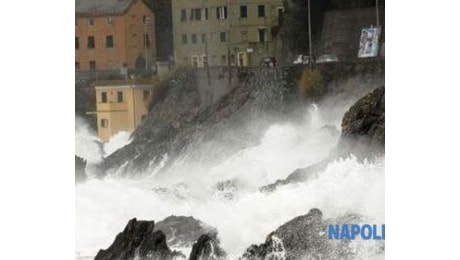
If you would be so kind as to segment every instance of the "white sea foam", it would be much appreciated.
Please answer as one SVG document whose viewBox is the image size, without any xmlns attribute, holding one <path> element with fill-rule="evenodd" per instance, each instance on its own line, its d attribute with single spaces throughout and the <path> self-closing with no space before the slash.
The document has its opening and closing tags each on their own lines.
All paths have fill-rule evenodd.
<svg viewBox="0 0 460 260">
<path fill-rule="evenodd" d="M 208 224 L 217 228 L 223 249 L 228 253 L 230 259 L 237 259 L 249 245 L 263 243 L 266 235 L 294 217 L 305 214 L 312 208 L 322 209 L 325 218 L 336 217 L 349 212 L 361 213 L 377 223 L 384 223 L 384 158 L 373 163 L 361 162 L 352 157 L 331 162 L 323 172 L 316 178 L 304 183 L 287 185 L 270 194 L 262 194 L 257 188 L 286 176 L 297 168 L 304 167 L 323 159 L 338 140 L 338 134 L 330 133 L 321 128 L 326 124 L 339 125 L 339 120 L 326 122 L 321 115 L 321 109 L 313 107 L 309 111 L 310 116 L 300 124 L 275 123 L 262 135 L 259 144 L 229 155 L 226 160 L 209 165 L 195 165 L 188 161 L 180 161 L 173 167 L 174 171 L 162 174 L 171 178 L 167 180 L 158 180 L 153 176 L 147 176 L 142 179 L 134 179 L 115 177 L 108 177 L 102 180 L 91 179 L 84 183 L 76 186 L 76 255 L 95 255 L 99 249 L 109 247 L 117 233 L 121 232 L 130 218 L 160 221 L 170 215 L 192 216 Z M 239 187 L 234 198 L 230 200 L 215 195 L 214 184 L 227 179 L 237 180 Z M 154 187 L 163 189 L 159 192 Z"/>
</svg>

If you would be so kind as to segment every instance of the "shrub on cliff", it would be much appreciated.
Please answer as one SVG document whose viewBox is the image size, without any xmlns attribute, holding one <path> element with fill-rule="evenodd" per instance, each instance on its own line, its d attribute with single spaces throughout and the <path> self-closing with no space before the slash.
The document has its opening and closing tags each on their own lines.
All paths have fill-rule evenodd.
<svg viewBox="0 0 460 260">
<path fill-rule="evenodd" d="M 310 70 L 308 69 L 303 71 L 300 78 L 298 82 L 298 85 L 299 95 L 306 98 L 309 97 L 315 97 L 320 96 L 325 93 L 324 92 L 323 81 L 321 73 L 317 70 Z"/>
</svg>

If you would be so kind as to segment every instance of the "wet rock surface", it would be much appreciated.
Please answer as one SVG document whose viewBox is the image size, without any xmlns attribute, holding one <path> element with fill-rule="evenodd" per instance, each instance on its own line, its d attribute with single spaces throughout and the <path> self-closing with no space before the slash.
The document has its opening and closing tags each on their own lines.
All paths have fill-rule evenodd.
<svg viewBox="0 0 460 260">
<path fill-rule="evenodd" d="M 380 241 L 376 243 L 372 243 L 370 247 L 361 245 L 356 245 L 354 241 L 348 240 L 328 240 L 327 228 L 329 224 L 340 224 L 359 223 L 364 220 L 360 215 L 354 214 L 350 214 L 337 218 L 327 219 L 323 219 L 323 213 L 318 209 L 311 209 L 308 214 L 296 217 L 281 226 L 267 236 L 265 243 L 248 247 L 241 259 L 249 260 L 262 259 L 284 259 L 288 260 L 301 259 L 365 259 L 370 256 L 383 253 L 384 251 L 384 242 Z"/>
<path fill-rule="evenodd" d="M 75 155 L 75 183 L 79 183 L 85 181 L 86 179 L 86 175 L 85 171 L 86 165 L 86 160 L 85 160 L 82 158 Z"/>
<path fill-rule="evenodd" d="M 382 86 L 369 93 L 357 101 L 345 114 L 342 121 L 342 133 L 337 150 L 339 156 L 346 156 L 350 154 L 353 154 L 361 159 L 367 158 L 370 159 L 377 156 L 383 155 L 385 151 L 385 88 Z"/>
<path fill-rule="evenodd" d="M 170 216 L 161 221 L 157 222 L 155 226 L 155 230 L 159 230 L 163 231 L 166 236 L 168 246 L 173 247 L 187 247 L 191 248 L 201 235 L 210 234 L 214 237 L 217 237 L 217 231 L 215 228 L 208 225 L 199 220 L 192 217 L 180 216 Z"/>
<path fill-rule="evenodd" d="M 94 260 L 132 260 L 136 259 L 149 260 L 172 259 L 181 256 L 181 253 L 170 250 L 167 244 L 165 234 L 161 231 L 154 231 L 154 227 L 155 225 L 153 221 L 139 221 L 135 218 L 129 221 L 123 232 L 119 233 L 110 247 L 104 250 L 100 250 Z"/>
<path fill-rule="evenodd" d="M 225 259 L 226 255 L 224 251 L 219 245 L 220 243 L 215 234 L 205 234 L 199 237 L 199 238 L 193 246 L 190 255 L 189 260 L 210 260 Z"/>
</svg>

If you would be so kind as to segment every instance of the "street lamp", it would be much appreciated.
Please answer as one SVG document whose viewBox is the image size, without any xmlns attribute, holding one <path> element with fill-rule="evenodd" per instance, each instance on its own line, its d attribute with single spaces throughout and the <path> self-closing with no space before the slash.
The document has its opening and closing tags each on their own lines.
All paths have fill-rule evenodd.
<svg viewBox="0 0 460 260">
<path fill-rule="evenodd" d="M 310 4 L 310 0 L 308 0 L 308 19 L 309 43 L 309 67 L 311 71 L 313 65 L 312 62 L 312 47 L 311 30 L 311 17 Z"/>
</svg>

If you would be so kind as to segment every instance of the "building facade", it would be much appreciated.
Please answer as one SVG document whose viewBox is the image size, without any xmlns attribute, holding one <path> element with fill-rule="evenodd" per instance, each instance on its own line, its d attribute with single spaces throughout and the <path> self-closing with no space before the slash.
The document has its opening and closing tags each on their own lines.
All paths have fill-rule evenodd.
<svg viewBox="0 0 460 260">
<path fill-rule="evenodd" d="M 333 54 L 338 56 L 341 61 L 358 59 L 358 52 L 362 29 L 377 25 L 376 24 L 376 11 L 375 7 L 369 7 L 367 8 L 354 8 L 342 10 L 335 10 L 326 12 L 324 17 L 323 28 L 320 47 L 318 46 L 319 51 L 324 54 Z M 379 56 L 384 59 L 385 26 L 385 12 L 384 7 L 379 9 L 379 20 L 381 28 L 381 33 L 379 39 L 379 48 L 380 46 Z"/>
<path fill-rule="evenodd" d="M 142 0 L 76 0 L 75 23 L 75 71 L 103 70 L 119 70 L 124 66 L 130 69 L 138 68 L 136 69 L 149 68 L 154 64 L 156 57 L 155 24 L 154 14 Z"/>
<path fill-rule="evenodd" d="M 96 86 L 96 102 L 97 128 L 98 136 L 102 141 L 107 142 L 114 135 L 121 131 L 132 132 L 138 127 L 148 114 L 148 104 L 152 91 L 152 84 L 120 84 L 116 85 Z"/>
<path fill-rule="evenodd" d="M 172 16 L 174 44 L 174 56 L 176 64 L 204 67 L 206 63 L 210 66 L 258 66 L 264 57 L 277 57 L 277 41 L 272 36 L 279 26 L 280 18 L 284 10 L 283 0 L 200 0 L 196 1 L 184 0 L 172 0 Z"/>
</svg>

